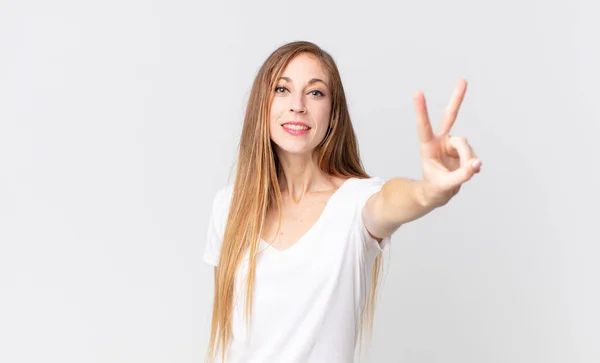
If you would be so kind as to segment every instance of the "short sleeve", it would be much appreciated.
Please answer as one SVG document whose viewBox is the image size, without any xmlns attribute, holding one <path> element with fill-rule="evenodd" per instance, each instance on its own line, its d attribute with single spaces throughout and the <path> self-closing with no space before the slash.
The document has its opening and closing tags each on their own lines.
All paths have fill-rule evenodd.
<svg viewBox="0 0 600 363">
<path fill-rule="evenodd" d="M 218 266 L 221 247 L 228 216 L 229 206 L 231 199 L 232 184 L 218 190 L 213 199 L 211 211 L 206 232 L 206 238 L 203 258 L 205 262 L 213 266 Z"/>
<path fill-rule="evenodd" d="M 379 177 L 373 177 L 371 178 L 359 180 L 359 185 L 355 191 L 357 197 L 356 204 L 357 209 L 355 214 L 357 227 L 362 240 L 366 248 L 366 250 L 376 255 L 380 253 L 388 250 L 391 242 L 391 236 L 387 236 L 380 242 L 370 236 L 369 232 L 365 226 L 362 217 L 362 211 L 368 200 L 371 196 L 381 190 L 386 181 Z"/>
</svg>

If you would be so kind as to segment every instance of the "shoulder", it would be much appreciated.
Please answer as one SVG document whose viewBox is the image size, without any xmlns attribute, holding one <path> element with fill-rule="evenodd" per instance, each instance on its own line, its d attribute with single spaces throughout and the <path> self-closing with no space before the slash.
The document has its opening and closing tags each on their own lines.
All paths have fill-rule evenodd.
<svg viewBox="0 0 600 363">
<path fill-rule="evenodd" d="M 232 183 L 223 186 L 218 189 L 213 196 L 212 209 L 213 214 L 220 216 L 227 215 L 233 194 L 234 185 Z"/>
<path fill-rule="evenodd" d="M 220 250 L 229 212 L 229 207 L 233 190 L 233 185 L 225 185 L 217 190 L 214 194 L 212 204 L 211 212 L 207 228 L 206 241 L 204 256 L 204 260 L 211 265 L 216 266 L 219 264 L 219 258 Z"/>
<path fill-rule="evenodd" d="M 357 212 L 361 212 L 369 199 L 371 197 L 381 190 L 386 181 L 385 179 L 376 176 L 372 177 L 362 178 L 358 177 L 354 178 L 348 182 L 347 194 L 353 205 L 358 209 Z"/>
<path fill-rule="evenodd" d="M 338 187 L 345 186 L 347 185 L 349 190 L 375 188 L 378 186 L 382 186 L 386 181 L 382 178 L 377 176 L 365 177 L 357 176 L 352 177 L 348 177 L 344 178 L 340 177 L 336 177 L 333 179 L 337 186 Z"/>
<path fill-rule="evenodd" d="M 233 194 L 234 185 L 232 182 L 221 187 L 216 191 L 215 196 L 215 202 L 222 202 L 220 203 L 226 202 L 231 199 L 231 198 Z"/>
<path fill-rule="evenodd" d="M 362 209 L 368 199 L 382 188 L 386 181 L 380 177 L 363 177 L 357 176 L 343 179 L 341 185 L 340 185 L 338 194 L 342 194 L 345 196 L 341 198 L 343 206 L 348 207 L 353 206 Z"/>
<path fill-rule="evenodd" d="M 386 180 L 382 178 L 377 176 L 362 178 L 353 178 L 353 186 L 351 189 L 356 193 L 365 193 L 370 194 L 368 193 L 377 192 L 385 184 Z"/>
</svg>

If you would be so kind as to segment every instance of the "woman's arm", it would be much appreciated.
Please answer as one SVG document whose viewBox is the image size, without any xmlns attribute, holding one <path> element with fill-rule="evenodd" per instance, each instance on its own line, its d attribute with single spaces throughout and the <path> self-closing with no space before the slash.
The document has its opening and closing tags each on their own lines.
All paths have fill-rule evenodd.
<svg viewBox="0 0 600 363">
<path fill-rule="evenodd" d="M 373 237 L 379 240 L 390 235 L 403 224 L 422 217 L 434 209 L 444 205 L 457 194 L 463 184 L 480 171 L 481 162 L 476 156 L 464 137 L 451 136 L 449 132 L 456 118 L 458 111 L 466 90 L 466 80 L 460 80 L 450 103 L 446 109 L 438 133 L 434 135 L 428 116 L 424 96 L 421 92 L 416 92 L 414 98 L 417 115 L 417 129 L 420 141 L 420 154 L 422 163 L 423 179 L 419 181 L 403 178 L 394 178 L 387 181 L 378 192 L 372 195 L 366 203 L 362 213 L 362 218 L 366 228 Z"/>
<path fill-rule="evenodd" d="M 362 216 L 363 222 L 366 228 L 373 237 L 379 240 L 390 235 L 398 229 L 401 225 L 424 216 L 435 208 L 433 205 L 429 205 L 425 199 L 423 193 L 422 182 L 420 181 L 403 178 L 393 178 L 386 182 L 380 191 L 372 195 L 367 201 L 363 210 Z"/>
</svg>

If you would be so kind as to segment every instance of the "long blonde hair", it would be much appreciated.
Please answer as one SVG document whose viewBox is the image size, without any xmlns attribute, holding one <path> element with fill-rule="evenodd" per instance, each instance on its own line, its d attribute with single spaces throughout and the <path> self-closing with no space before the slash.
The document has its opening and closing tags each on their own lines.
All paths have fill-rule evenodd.
<svg viewBox="0 0 600 363">
<path fill-rule="evenodd" d="M 216 275 L 210 340 L 206 360 L 213 362 L 219 349 L 223 361 L 231 335 L 231 320 L 233 309 L 235 276 L 237 269 L 245 255 L 249 252 L 245 313 L 246 323 L 250 324 L 256 260 L 263 225 L 266 218 L 268 206 L 276 201 L 279 212 L 279 223 L 281 223 L 282 200 L 278 179 L 280 164 L 270 139 L 269 124 L 270 107 L 276 82 L 291 59 L 304 51 L 319 59 L 325 72 L 329 75 L 332 103 L 330 125 L 331 129 L 314 151 L 318 156 L 318 167 L 326 174 L 338 177 L 348 177 L 369 178 L 363 168 L 356 137 L 351 122 L 344 91 L 338 69 L 332 57 L 315 44 L 305 41 L 287 43 L 275 50 L 266 60 L 259 70 L 252 87 L 247 105 L 239 146 L 236 173 L 229 213 L 224 233 Z M 360 339 L 362 343 L 363 329 L 372 332 L 377 285 L 383 258 L 379 253 L 373 267 L 373 281 L 361 320 Z"/>
</svg>

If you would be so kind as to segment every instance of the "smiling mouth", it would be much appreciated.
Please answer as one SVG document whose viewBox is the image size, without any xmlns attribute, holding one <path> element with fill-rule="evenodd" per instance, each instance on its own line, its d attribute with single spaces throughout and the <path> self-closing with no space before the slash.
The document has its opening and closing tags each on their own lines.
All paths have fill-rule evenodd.
<svg viewBox="0 0 600 363">
<path fill-rule="evenodd" d="M 290 124 L 283 124 L 282 127 L 289 130 L 302 131 L 306 131 L 310 129 L 310 127 L 304 125 Z"/>
</svg>

